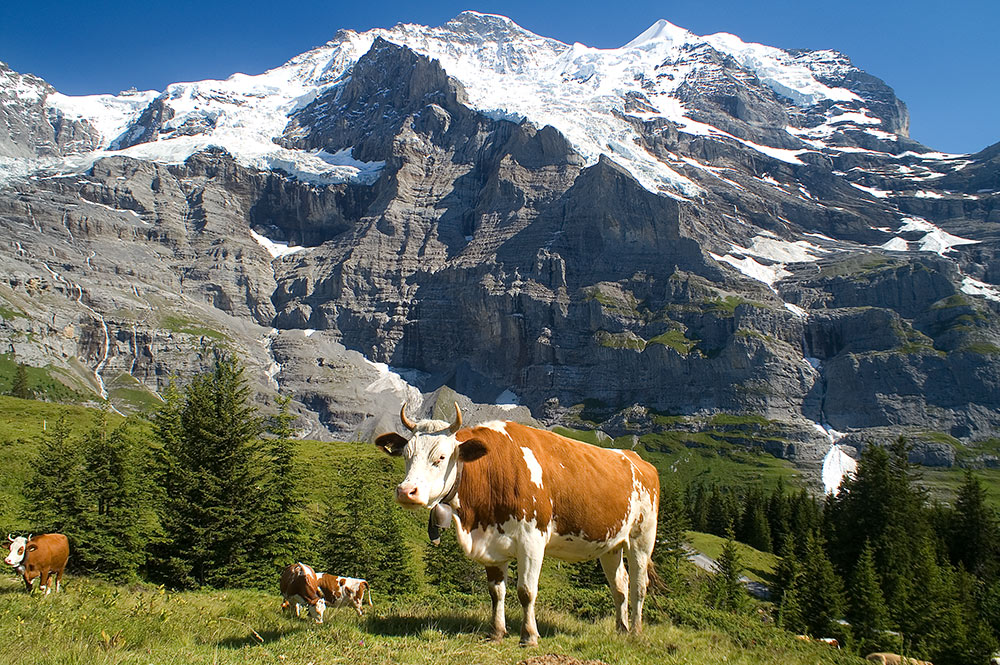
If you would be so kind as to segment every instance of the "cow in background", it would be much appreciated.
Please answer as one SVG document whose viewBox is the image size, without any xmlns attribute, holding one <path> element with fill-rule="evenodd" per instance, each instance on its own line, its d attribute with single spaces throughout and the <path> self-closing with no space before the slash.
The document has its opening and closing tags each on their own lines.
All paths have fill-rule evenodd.
<svg viewBox="0 0 1000 665">
<path fill-rule="evenodd" d="M 879 665 L 934 665 L 928 661 L 919 660 L 903 656 L 899 654 L 887 652 L 877 652 L 866 655 L 866 660 Z"/>
<path fill-rule="evenodd" d="M 61 589 L 61 581 L 69 554 L 68 539 L 64 534 L 55 533 L 25 537 L 8 534 L 10 549 L 5 562 L 21 573 L 27 593 L 32 591 L 34 579 L 39 577 L 39 590 L 48 595 L 52 590 L 50 582 L 51 576 L 55 576 L 55 592 Z"/>
<path fill-rule="evenodd" d="M 400 421 L 413 435 L 408 439 L 394 432 L 376 437 L 375 444 L 389 454 L 404 457 L 407 475 L 395 490 L 396 502 L 407 508 L 431 508 L 431 534 L 454 515 L 457 540 L 467 556 L 485 565 L 493 610 L 493 637 L 500 640 L 506 633 L 504 610 L 505 583 L 509 561 L 516 560 L 518 571 L 517 592 L 524 611 L 520 643 L 530 646 L 537 645 L 538 635 L 534 608 L 543 558 L 546 554 L 571 562 L 600 559 L 615 602 L 617 630 L 639 632 L 642 625 L 642 608 L 647 587 L 651 553 L 655 543 L 660 482 L 655 468 L 632 451 L 605 449 L 516 423 L 495 421 L 464 429 L 458 403 L 453 423 L 434 420 L 409 421 L 402 405 Z"/>
<path fill-rule="evenodd" d="M 363 614 L 362 610 L 365 593 L 367 592 L 369 606 L 373 606 L 369 584 L 365 579 L 343 577 L 322 573 L 317 573 L 319 591 L 323 596 L 327 607 L 338 607 L 348 605 L 352 606 L 360 618 Z"/>
<path fill-rule="evenodd" d="M 280 592 L 284 601 L 281 608 L 294 608 L 295 617 L 301 617 L 301 607 L 306 606 L 310 617 L 317 623 L 322 623 L 326 605 L 325 599 L 319 590 L 318 577 L 314 570 L 307 565 L 300 562 L 288 566 L 283 570 L 280 580 Z"/>
</svg>

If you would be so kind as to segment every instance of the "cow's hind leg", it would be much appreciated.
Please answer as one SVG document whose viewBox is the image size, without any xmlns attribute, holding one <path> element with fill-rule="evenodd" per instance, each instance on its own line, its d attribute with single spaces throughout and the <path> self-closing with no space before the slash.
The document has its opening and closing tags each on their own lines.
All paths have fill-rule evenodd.
<svg viewBox="0 0 1000 665">
<path fill-rule="evenodd" d="M 623 560 L 623 548 L 618 548 L 599 557 L 601 566 L 608 581 L 616 608 L 616 627 L 619 632 L 628 632 L 629 574 Z"/>
<path fill-rule="evenodd" d="M 655 521 L 654 528 L 641 533 L 633 539 L 628 548 L 629 580 L 629 596 L 631 615 L 631 632 L 638 634 L 642 628 L 642 611 L 648 583 L 648 574 L 653 546 L 655 542 Z"/>
<path fill-rule="evenodd" d="M 505 609 L 506 580 L 509 566 L 505 563 L 500 566 L 487 566 L 486 571 L 492 605 L 492 616 L 493 628 L 491 637 L 495 640 L 502 640 L 506 634 Z"/>
<path fill-rule="evenodd" d="M 527 548 L 521 554 L 518 559 L 518 597 L 523 609 L 523 620 L 520 641 L 522 646 L 537 646 L 539 635 L 535 615 L 535 603 L 537 595 L 538 583 L 543 559 L 544 543 L 536 553 Z"/>
<path fill-rule="evenodd" d="M 56 572 L 55 591 L 58 593 L 61 589 L 61 580 L 63 576 L 64 569 L 60 569 Z"/>
</svg>

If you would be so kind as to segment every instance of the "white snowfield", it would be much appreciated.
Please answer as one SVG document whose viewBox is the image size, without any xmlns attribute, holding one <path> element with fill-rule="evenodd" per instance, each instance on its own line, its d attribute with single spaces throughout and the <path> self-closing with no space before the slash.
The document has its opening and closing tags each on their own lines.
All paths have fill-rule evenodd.
<svg viewBox="0 0 1000 665">
<path fill-rule="evenodd" d="M 62 172 L 82 172 L 100 157 L 119 154 L 175 165 L 209 146 L 223 147 L 245 166 L 266 170 L 281 170 L 315 186 L 347 182 L 371 184 L 379 177 L 385 162 L 358 162 L 347 145 L 337 152 L 294 150 L 277 145 L 292 115 L 321 95 L 336 90 L 349 79 L 351 69 L 379 37 L 439 61 L 447 73 L 464 84 L 471 107 L 494 118 L 529 121 L 539 127 L 550 125 L 562 132 L 589 165 L 605 155 L 625 168 L 649 191 L 681 199 L 697 197 L 703 190 L 673 167 L 644 149 L 635 121 L 669 121 L 686 133 L 739 142 L 763 155 L 792 164 L 802 164 L 801 154 L 817 150 L 857 150 L 826 142 L 846 126 L 895 141 L 854 92 L 822 83 L 828 76 L 855 70 L 846 58 L 835 51 L 792 52 L 743 40 L 726 32 L 701 37 L 661 19 L 619 49 L 596 49 L 579 43 L 569 44 L 534 34 L 505 17 L 469 11 L 438 27 L 404 24 L 360 33 L 342 29 L 328 43 L 296 56 L 283 65 L 257 75 L 237 73 L 224 80 L 175 83 L 163 90 L 73 97 L 53 92 L 34 77 L 15 75 L 0 77 L 0 92 L 29 103 L 44 98 L 45 105 L 68 118 L 86 120 L 101 133 L 100 150 L 64 157 L 59 163 L 36 161 L 34 166 Z M 826 104 L 824 123 L 808 129 L 786 128 L 803 142 L 800 151 L 756 144 L 691 118 L 677 95 L 679 87 L 700 74 L 712 76 L 717 66 L 702 56 L 714 53 L 731 57 L 777 93 L 803 108 Z M 786 275 L 785 263 L 815 260 L 827 251 L 807 242 L 791 242 L 758 236 L 750 248 L 737 247 L 715 258 L 770 286 Z M 899 232 L 927 230 L 920 242 L 894 237 L 882 247 L 892 250 L 923 250 L 944 254 L 957 245 L 973 242 L 947 233 L 917 218 L 903 220 Z M 151 130 L 137 123 L 154 100 L 173 113 L 152 140 L 121 149 Z M 0 158 L 0 181 L 26 175 L 32 168 L 19 160 Z M 716 173 L 715 169 L 687 157 L 671 162 Z M 259 240 L 276 259 L 293 250 Z M 874 197 L 887 198 L 891 193 L 859 186 Z M 938 160 L 956 156 L 928 153 L 917 157 Z M 802 186 L 801 196 L 815 200 Z"/>
<path fill-rule="evenodd" d="M 224 147 L 246 166 L 265 169 L 279 168 L 315 184 L 375 180 L 382 165 L 359 163 L 321 153 L 285 149 L 276 145 L 291 115 L 328 90 L 345 82 L 351 68 L 379 36 L 440 61 L 446 71 L 465 85 L 471 106 L 495 118 L 526 119 L 539 126 L 551 125 L 560 130 L 591 165 L 604 153 L 629 170 L 646 188 L 674 197 L 696 196 L 701 188 L 642 148 L 632 124 L 624 117 L 627 98 L 643 99 L 642 120 L 664 119 L 678 124 L 684 132 L 738 140 L 761 153 L 792 163 L 800 163 L 795 151 L 750 143 L 690 118 L 674 94 L 684 80 L 708 65 L 689 55 L 698 49 L 713 49 L 736 60 L 776 92 L 805 107 L 822 101 L 860 102 L 852 91 L 826 86 L 816 77 L 837 67 L 835 53 L 821 51 L 798 55 L 722 33 L 701 37 L 661 19 L 629 43 L 617 49 L 596 49 L 577 43 L 571 45 L 531 33 L 505 17 L 466 11 L 438 28 L 407 24 L 359 33 L 343 29 L 331 41 L 260 75 L 235 74 L 227 79 L 172 84 L 160 95 L 152 91 L 78 97 L 50 93 L 45 103 L 72 118 L 86 119 L 102 133 L 102 155 L 140 136 L 145 128 L 134 124 L 148 104 L 156 98 L 174 113 L 155 140 L 120 151 L 128 155 L 175 164 L 211 145 Z M 832 111 L 831 124 L 851 120 L 864 126 L 880 122 L 863 111 L 841 109 Z M 38 89 L 20 81 L 23 96 L 43 94 Z M 88 165 L 76 159 L 75 169 Z"/>
</svg>

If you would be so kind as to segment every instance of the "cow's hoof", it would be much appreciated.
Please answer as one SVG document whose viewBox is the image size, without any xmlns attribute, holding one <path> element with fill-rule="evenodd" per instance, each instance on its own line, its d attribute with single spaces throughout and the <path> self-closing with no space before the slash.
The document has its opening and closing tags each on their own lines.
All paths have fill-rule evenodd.
<svg viewBox="0 0 1000 665">
<path fill-rule="evenodd" d="M 520 641 L 520 647 L 538 647 L 538 636 L 530 636 L 528 637 L 522 637 Z"/>
</svg>

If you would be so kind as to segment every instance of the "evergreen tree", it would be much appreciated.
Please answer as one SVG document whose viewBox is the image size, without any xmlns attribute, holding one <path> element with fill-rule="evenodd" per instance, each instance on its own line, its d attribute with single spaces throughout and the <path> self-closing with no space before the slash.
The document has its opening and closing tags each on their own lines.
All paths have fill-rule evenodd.
<svg viewBox="0 0 1000 665">
<path fill-rule="evenodd" d="M 952 562 L 960 564 L 968 571 L 981 577 L 993 578 L 996 574 L 997 562 L 997 541 L 998 531 L 996 514 L 986 502 L 986 490 L 971 470 L 966 470 L 963 483 L 958 492 L 950 528 L 948 544 Z"/>
<path fill-rule="evenodd" d="M 668 587 L 674 585 L 678 580 L 681 563 L 687 556 L 685 546 L 688 524 L 686 512 L 683 507 L 679 490 L 671 483 L 664 483 L 661 487 L 659 501 L 656 545 L 653 551 L 653 561 L 661 578 Z"/>
<path fill-rule="evenodd" d="M 789 504 L 786 494 L 786 487 L 783 478 L 779 476 L 777 483 L 768 499 L 767 508 L 767 517 L 773 546 L 777 548 L 785 541 L 786 534 L 790 533 L 790 517 Z"/>
<path fill-rule="evenodd" d="M 718 486 L 713 486 L 708 498 L 707 517 L 707 528 L 708 532 L 725 538 L 735 527 L 735 519 L 738 512 L 732 504 L 729 494 L 721 491 Z"/>
<path fill-rule="evenodd" d="M 440 544 L 436 546 L 429 541 L 424 546 L 423 560 L 426 579 L 443 594 L 457 593 L 471 595 L 481 595 L 486 592 L 485 571 L 483 566 L 466 557 L 457 540 L 455 533 L 457 526 L 454 522 L 452 527 L 442 530 Z M 569 577 L 578 586 L 592 586 L 596 584 L 607 584 L 598 561 L 578 563 Z M 574 572 L 588 575 L 585 579 L 574 576 Z"/>
<path fill-rule="evenodd" d="M 10 393 L 11 396 L 23 399 L 34 399 L 34 392 L 30 389 L 28 379 L 26 367 L 23 363 L 18 363 L 16 369 L 12 387 Z"/>
<path fill-rule="evenodd" d="M 777 622 L 780 626 L 792 632 L 799 634 L 806 632 L 806 626 L 801 601 L 802 567 L 797 557 L 794 539 L 791 533 L 787 533 L 780 549 L 780 559 L 776 567 L 774 575 L 774 582 L 771 589 L 772 598 L 776 605 L 778 613 Z"/>
<path fill-rule="evenodd" d="M 92 429 L 86 435 L 82 446 L 83 466 L 80 483 L 84 509 L 79 516 L 78 535 L 72 545 L 77 564 L 82 570 L 117 580 L 135 578 L 146 560 L 148 544 L 157 526 L 146 470 L 150 467 L 148 447 L 139 443 L 130 420 L 109 431 L 108 411 L 105 407 Z"/>
<path fill-rule="evenodd" d="M 834 622 L 842 617 L 845 605 L 842 582 L 824 550 L 824 544 L 818 534 L 807 535 L 805 555 L 802 561 L 801 592 L 800 596 L 803 615 L 808 633 L 816 637 L 828 637 L 840 632 Z"/>
<path fill-rule="evenodd" d="M 67 418 L 64 413 L 43 435 L 38 452 L 32 465 L 33 473 L 25 483 L 25 494 L 29 508 L 28 516 L 36 532 L 62 532 L 73 542 L 78 541 L 80 516 L 84 509 L 84 501 L 81 490 L 80 481 L 83 469 L 83 455 L 78 441 L 72 440 Z"/>
<path fill-rule="evenodd" d="M 865 654 L 874 651 L 882 650 L 885 645 L 885 632 L 889 626 L 889 613 L 875 566 L 874 552 L 867 542 L 852 575 L 849 590 L 849 607 L 847 616 L 858 644 L 859 653 Z"/>
<path fill-rule="evenodd" d="M 260 517 L 256 525 L 260 540 L 258 554 L 262 559 L 279 565 L 308 557 L 307 523 L 302 510 L 306 500 L 302 485 L 304 477 L 300 467 L 295 464 L 294 415 L 290 413 L 289 406 L 291 401 L 289 397 L 279 396 L 277 400 L 278 412 L 268 419 L 266 429 L 270 436 L 261 442 L 260 453 L 265 463 L 261 486 L 262 491 Z"/>
<path fill-rule="evenodd" d="M 161 468 L 164 489 L 162 521 L 165 536 L 155 549 L 156 569 L 166 583 L 183 587 L 212 586 L 260 586 L 271 583 L 285 561 L 273 560 L 275 553 L 262 550 L 263 545 L 286 535 L 266 512 L 274 508 L 265 485 L 274 480 L 274 460 L 262 452 L 269 448 L 260 444 L 263 423 L 251 401 L 251 392 L 237 359 L 217 352 L 212 370 L 195 377 L 185 390 L 182 405 L 175 395 L 168 395 L 154 425 L 162 443 Z"/>
<path fill-rule="evenodd" d="M 744 500 L 744 504 L 737 534 L 739 540 L 759 550 L 770 553 L 773 549 L 770 528 L 766 515 L 766 501 L 761 491 L 756 488 L 751 488 Z"/>
<path fill-rule="evenodd" d="M 749 605 L 749 599 L 741 578 L 746 570 L 743 561 L 731 529 L 720 555 L 716 562 L 716 572 L 709 586 L 709 593 L 711 605 L 715 608 L 733 612 L 743 611 Z"/>
<path fill-rule="evenodd" d="M 708 496 L 704 485 L 699 483 L 697 486 L 689 485 L 687 490 L 688 498 L 688 509 L 690 528 L 695 531 L 702 532 L 707 532 L 708 528 Z"/>
<path fill-rule="evenodd" d="M 349 461 L 341 469 L 343 481 L 340 492 L 328 498 L 322 528 L 322 541 L 321 554 L 330 571 L 335 571 L 339 574 L 366 578 L 374 589 L 388 595 L 399 595 L 413 591 L 415 587 L 409 550 L 404 542 L 402 509 L 392 500 L 391 460 L 362 458 Z"/>
</svg>

